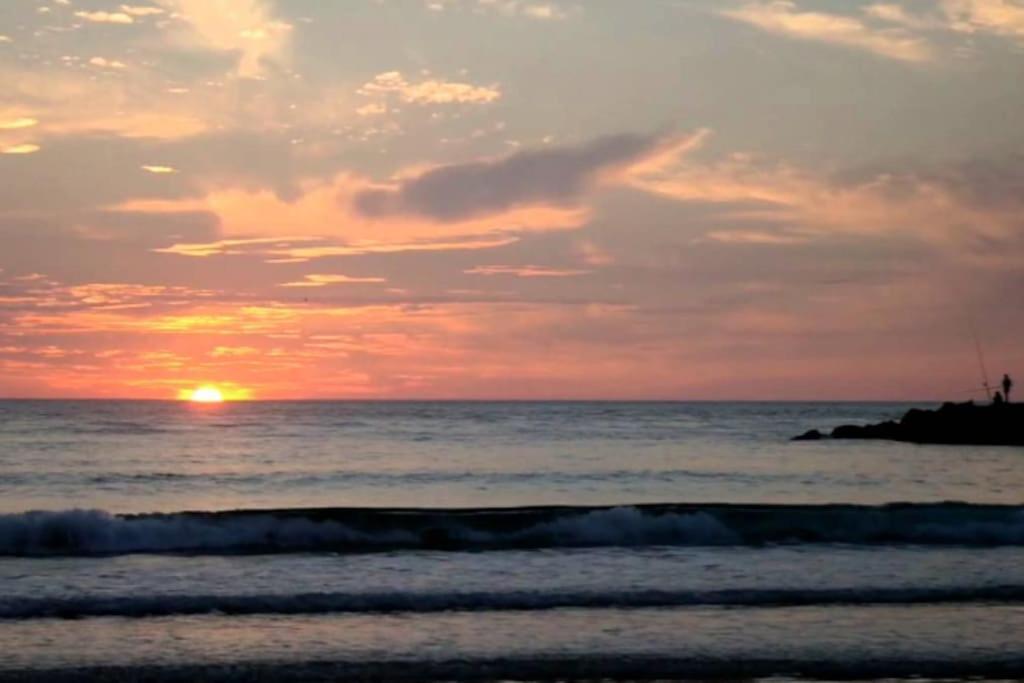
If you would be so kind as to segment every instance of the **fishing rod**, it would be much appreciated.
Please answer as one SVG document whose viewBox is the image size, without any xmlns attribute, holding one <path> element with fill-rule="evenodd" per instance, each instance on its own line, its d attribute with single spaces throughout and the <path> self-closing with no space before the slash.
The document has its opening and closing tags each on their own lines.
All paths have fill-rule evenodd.
<svg viewBox="0 0 1024 683">
<path fill-rule="evenodd" d="M 982 386 L 988 399 L 992 401 L 992 394 L 989 382 L 982 349 L 975 327 L 973 323 L 973 318 L 969 318 L 969 325 L 975 346 L 980 370 L 983 382 Z"/>
</svg>

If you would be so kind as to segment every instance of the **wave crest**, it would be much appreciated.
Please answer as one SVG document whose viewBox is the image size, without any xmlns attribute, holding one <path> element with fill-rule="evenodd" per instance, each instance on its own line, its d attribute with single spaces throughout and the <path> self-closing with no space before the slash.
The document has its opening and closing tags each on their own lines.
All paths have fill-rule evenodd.
<svg viewBox="0 0 1024 683">
<path fill-rule="evenodd" d="M 1024 507 L 945 503 L 874 506 L 834 505 L 691 505 L 677 504 L 603 507 L 557 507 L 455 510 L 347 508 L 227 511 L 132 515 L 116 515 L 100 510 L 37 511 L 0 515 L 0 555 L 15 556 L 111 554 L 142 552 L 227 553 L 246 552 L 357 551 L 415 548 L 456 549 L 679 545 L 754 545 L 776 543 L 920 544 L 925 545 L 1024 545 Z"/>
<path fill-rule="evenodd" d="M 1018 604 L 1024 602 L 1024 585 L 954 586 L 927 588 L 762 589 L 700 590 L 567 591 L 557 592 L 508 591 L 419 593 L 315 593 L 248 595 L 211 595 L 91 596 L 0 599 L 0 619 L 122 617 L 133 618 L 212 614 L 226 615 L 360 613 L 434 613 L 450 611 L 534 611 L 567 608 L 639 608 L 713 606 L 746 607 L 794 607 L 798 606 L 944 604 L 993 602 Z"/>
</svg>

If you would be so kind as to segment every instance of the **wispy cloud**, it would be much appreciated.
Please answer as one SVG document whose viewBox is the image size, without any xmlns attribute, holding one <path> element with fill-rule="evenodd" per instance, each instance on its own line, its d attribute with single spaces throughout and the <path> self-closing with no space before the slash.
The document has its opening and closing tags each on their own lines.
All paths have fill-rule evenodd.
<svg viewBox="0 0 1024 683">
<path fill-rule="evenodd" d="M 238 54 L 237 75 L 246 78 L 259 78 L 263 76 L 268 62 L 285 60 L 289 50 L 293 26 L 275 16 L 270 4 L 263 0 L 236 0 L 232 3 L 214 2 L 207 0 L 158 0 L 161 5 L 186 24 L 190 29 L 176 33 L 177 40 L 187 46 L 200 47 L 221 52 Z"/>
<path fill-rule="evenodd" d="M 229 255 L 249 255 L 266 257 L 268 263 L 291 263 L 307 261 L 319 258 L 376 254 L 394 254 L 408 252 L 430 252 L 492 249 L 516 243 L 519 238 L 515 236 L 495 237 L 469 237 L 459 240 L 427 240 L 412 242 L 363 242 L 348 244 L 336 244 L 320 238 L 261 238 L 230 240 L 221 240 L 205 243 L 179 243 L 163 248 L 154 248 L 154 252 L 193 257 L 203 257 Z"/>
<path fill-rule="evenodd" d="M 545 21 L 565 19 L 570 14 L 563 2 L 540 2 L 532 0 L 424 0 L 425 7 L 431 11 L 440 12 L 456 9 L 468 10 L 480 14 L 495 14 L 508 17 L 520 17 Z M 574 4 L 573 9 L 579 12 L 579 6 Z"/>
<path fill-rule="evenodd" d="M 810 238 L 783 232 L 774 232 L 743 230 L 715 230 L 707 233 L 704 239 L 729 244 L 779 245 L 789 245 L 805 243 Z"/>
<path fill-rule="evenodd" d="M 290 244 L 315 239 L 311 238 L 292 237 L 286 240 L 282 238 L 272 237 L 267 238 L 229 239 L 197 243 L 177 243 L 168 247 L 152 249 L 154 252 L 201 258 L 203 257 L 252 253 L 252 247 L 262 247 L 273 244 L 279 247 L 286 247 Z"/>
<path fill-rule="evenodd" d="M 27 143 L 10 146 L 2 149 L 2 153 L 12 155 L 22 155 L 35 153 L 41 149 L 39 145 Z"/>
<path fill-rule="evenodd" d="M 388 112 L 388 106 L 379 102 L 372 102 L 356 108 L 355 111 L 357 115 L 366 117 L 367 116 L 375 116 L 384 114 Z"/>
<path fill-rule="evenodd" d="M 98 56 L 90 58 L 89 64 L 102 68 L 117 69 L 123 69 L 127 68 L 127 65 L 121 61 L 109 59 Z"/>
<path fill-rule="evenodd" d="M 165 14 L 165 10 L 161 8 L 152 6 L 137 6 L 122 4 L 120 7 L 121 11 L 131 16 L 138 17 L 152 16 Z"/>
<path fill-rule="evenodd" d="M 898 24 L 917 30 L 926 29 L 934 29 L 940 27 L 937 22 L 909 13 L 902 5 L 890 3 L 875 3 L 864 8 L 864 13 L 869 17 L 881 21 Z"/>
<path fill-rule="evenodd" d="M 358 90 L 358 94 L 366 96 L 396 95 L 401 101 L 412 104 L 484 104 L 492 102 L 500 98 L 501 92 L 497 85 L 483 86 L 462 82 L 431 78 L 416 82 L 409 82 L 399 71 L 391 71 L 378 74 Z"/>
<path fill-rule="evenodd" d="M 947 32 L 967 34 L 983 34 L 1020 39 L 1024 37 L 1024 6 L 1013 0 L 939 0 L 929 5 L 911 5 L 912 9 L 904 5 L 893 3 L 877 3 L 867 6 L 864 10 L 865 14 L 873 18 L 923 32 Z"/>
<path fill-rule="evenodd" d="M 381 242 L 366 242 L 348 245 L 302 246 L 272 251 L 273 253 L 294 258 L 310 259 L 334 256 L 350 256 L 374 254 L 393 254 L 407 252 L 431 252 L 493 249 L 513 244 L 520 239 L 515 236 L 505 236 L 503 237 L 469 237 L 456 241 Z"/>
<path fill-rule="evenodd" d="M 562 19 L 566 18 L 567 14 L 562 9 L 555 5 L 548 3 L 529 3 L 523 5 L 520 10 L 523 15 L 531 18 L 545 20 Z"/>
<path fill-rule="evenodd" d="M 37 119 L 29 117 L 19 117 L 17 118 L 4 121 L 0 121 L 0 130 L 17 130 L 36 126 L 38 123 Z"/>
<path fill-rule="evenodd" d="M 942 34 L 974 34 L 1006 37 L 1018 41 L 1024 39 L 1024 7 L 1014 0 L 936 0 L 930 3 L 877 2 L 859 8 L 857 14 L 839 14 L 799 9 L 798 0 L 757 0 L 736 8 L 719 11 L 721 15 L 753 25 L 763 30 L 800 39 L 822 42 L 863 50 L 888 58 L 910 62 L 925 62 L 935 58 L 938 49 L 931 39 Z"/>
<path fill-rule="evenodd" d="M 887 58 L 909 62 L 927 62 L 933 57 L 933 49 L 923 38 L 911 34 L 900 28 L 877 28 L 869 26 L 860 18 L 853 16 L 800 10 L 795 0 L 768 0 L 748 3 L 737 9 L 729 9 L 719 12 L 723 16 L 749 24 L 766 31 L 799 39 L 827 43 L 862 50 Z"/>
<path fill-rule="evenodd" d="M 467 274 L 482 275 L 486 276 L 505 275 L 523 278 L 553 278 L 572 277 L 587 274 L 592 271 L 576 269 L 563 269 L 532 265 L 515 266 L 511 265 L 482 265 L 463 271 Z"/>
<path fill-rule="evenodd" d="M 384 277 L 359 277 L 340 274 L 309 274 L 304 276 L 304 280 L 284 283 L 278 286 L 284 287 L 301 288 L 313 288 L 339 284 L 372 284 L 383 283 L 387 281 Z"/>
<path fill-rule="evenodd" d="M 134 23 L 134 19 L 130 14 L 123 12 L 91 11 L 76 11 L 75 16 L 92 23 L 121 24 L 130 24 Z"/>
<path fill-rule="evenodd" d="M 1024 209 L 1024 161 L 1014 156 L 1001 163 L 984 162 L 921 169 L 879 168 L 841 177 L 824 176 L 811 170 L 786 164 L 772 164 L 741 154 L 710 163 L 697 163 L 684 157 L 673 162 L 669 157 L 662 158 L 660 168 L 651 164 L 627 176 L 627 182 L 637 189 L 682 202 L 715 203 L 727 219 L 761 224 L 765 229 L 736 228 L 708 230 L 701 239 L 726 244 L 794 244 L 842 235 L 877 238 L 898 236 L 923 242 L 964 259 L 1006 266 L 1024 257 L 1021 214 Z"/>
<path fill-rule="evenodd" d="M 548 20 L 563 19 L 567 17 L 567 13 L 560 5 L 550 2 L 533 2 L 521 0 L 477 0 L 478 8 L 491 9 L 508 16 L 521 16 L 533 19 Z"/>
<path fill-rule="evenodd" d="M 428 216 L 406 215 L 369 216 L 359 213 L 354 206 L 355 196 L 375 186 L 367 180 L 344 175 L 327 182 L 310 182 L 301 186 L 294 197 L 283 197 L 270 189 L 251 191 L 242 186 L 210 188 L 203 197 L 175 199 L 142 199 L 116 203 L 106 208 L 119 213 L 139 213 L 147 215 L 172 215 L 199 211 L 216 217 L 225 238 L 289 239 L 312 236 L 322 239 L 341 240 L 348 244 L 400 244 L 451 239 L 477 238 L 487 235 L 553 231 L 577 228 L 585 222 L 588 212 L 584 207 L 530 205 L 518 206 L 447 221 L 439 221 Z"/>
<path fill-rule="evenodd" d="M 942 7 L 953 29 L 969 33 L 983 32 L 1024 38 L 1024 6 L 1015 0 L 941 0 Z"/>
</svg>

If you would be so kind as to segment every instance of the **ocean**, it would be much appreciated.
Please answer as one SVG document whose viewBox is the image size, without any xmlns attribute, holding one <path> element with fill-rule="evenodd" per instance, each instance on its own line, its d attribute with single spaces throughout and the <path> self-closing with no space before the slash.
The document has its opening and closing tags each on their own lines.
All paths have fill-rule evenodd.
<svg viewBox="0 0 1024 683">
<path fill-rule="evenodd" d="M 0 401 L 0 681 L 65 680 L 229 681 L 757 678 L 1024 677 L 1024 448 L 937 446 L 855 441 L 790 442 L 789 438 L 809 429 L 895 418 L 914 405 L 881 403 L 321 402 Z"/>
</svg>

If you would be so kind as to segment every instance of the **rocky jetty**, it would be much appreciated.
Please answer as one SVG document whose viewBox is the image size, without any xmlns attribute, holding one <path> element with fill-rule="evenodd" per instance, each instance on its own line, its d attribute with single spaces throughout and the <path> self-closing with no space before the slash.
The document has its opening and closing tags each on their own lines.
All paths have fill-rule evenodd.
<svg viewBox="0 0 1024 683">
<path fill-rule="evenodd" d="M 900 420 L 866 425 L 842 425 L 825 434 L 817 430 L 811 430 L 793 438 L 797 441 L 828 439 L 876 439 L 928 444 L 997 445 L 1024 446 L 1024 404 L 1008 403 L 977 405 L 973 402 L 963 403 L 945 403 L 936 410 L 912 409 L 906 412 Z"/>
</svg>

